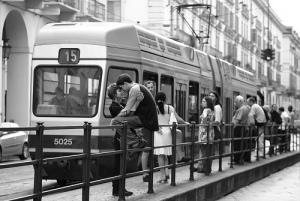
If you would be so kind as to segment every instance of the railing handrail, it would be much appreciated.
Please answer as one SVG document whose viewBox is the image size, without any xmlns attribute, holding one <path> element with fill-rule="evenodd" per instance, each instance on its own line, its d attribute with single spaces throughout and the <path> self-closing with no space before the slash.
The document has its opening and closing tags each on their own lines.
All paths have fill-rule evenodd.
<svg viewBox="0 0 300 201">
<path fill-rule="evenodd" d="M 202 160 L 213 159 L 219 159 L 219 171 L 222 171 L 222 157 L 231 156 L 231 160 L 230 167 L 233 167 L 232 158 L 233 154 L 245 151 L 249 151 L 249 149 L 245 149 L 237 152 L 232 149 L 230 153 L 222 153 L 222 149 L 219 149 L 219 155 L 210 155 L 196 159 L 194 158 L 195 146 L 206 143 L 195 140 L 197 127 L 204 126 L 208 127 L 207 133 L 209 133 L 210 126 L 219 126 L 222 134 L 227 126 L 231 129 L 230 133 L 232 133 L 233 128 L 233 124 L 217 124 L 213 123 L 203 124 L 197 124 L 194 122 L 187 124 L 159 125 L 162 127 L 171 127 L 172 137 L 172 144 L 158 147 L 154 147 L 153 141 L 151 147 L 135 149 L 127 149 L 126 143 L 127 129 L 127 122 L 125 122 L 120 126 L 100 126 L 94 127 L 86 121 L 83 126 L 53 126 L 45 127 L 42 123 L 38 123 L 36 127 L 20 127 L 0 128 L 0 131 L 31 131 L 35 130 L 39 141 L 36 151 L 35 160 L 29 161 L 5 164 L 0 164 L 0 169 L 29 165 L 33 165 L 35 170 L 34 177 L 34 194 L 17 198 L 12 200 L 19 200 L 34 199 L 35 201 L 39 201 L 43 196 L 60 192 L 67 190 L 72 190 L 82 188 L 82 199 L 89 201 L 89 190 L 90 186 L 108 182 L 117 179 L 121 180 L 120 184 L 121 189 L 120 200 L 125 200 L 124 189 L 125 191 L 125 179 L 129 177 L 140 175 L 148 171 L 150 175 L 150 181 L 148 184 L 148 193 L 153 193 L 153 172 L 163 168 L 171 168 L 171 185 L 176 186 L 175 176 L 176 172 L 176 168 L 185 165 L 190 165 L 190 180 L 194 180 L 193 173 L 194 163 Z M 83 179 L 80 183 L 45 191 L 42 190 L 42 165 L 46 162 L 64 160 L 70 160 L 73 159 L 79 159 L 83 160 Z M 83 135 L 84 139 L 83 148 L 83 153 L 49 158 L 43 158 L 43 135 L 45 130 L 64 130 L 67 129 L 83 129 Z M 91 152 L 91 134 L 93 129 L 107 129 L 122 128 L 123 132 L 121 136 L 121 149 L 93 154 Z M 112 177 L 90 181 L 89 173 L 90 171 L 90 160 L 93 159 L 109 155 L 115 155 L 120 154 L 122 163 L 120 173 L 119 175 Z M 144 150 L 150 151 L 151 161 L 149 170 L 145 170 L 132 173 L 126 173 L 126 156 L 129 151 L 137 152 L 138 151 L 146 151 Z M 172 162 L 168 165 L 154 168 L 153 163 L 153 150 L 156 148 L 161 148 L 164 147 L 172 147 Z M 190 146 L 192 155 L 190 162 L 180 163 L 176 163 L 176 147 L 180 146 Z M 214 143 L 218 143 L 221 148 L 223 143 L 230 141 L 232 143 L 237 140 L 247 140 L 256 139 L 258 136 L 245 136 L 244 134 L 240 137 L 235 137 L 231 134 L 228 138 L 221 135 L 221 139 L 214 140 L 210 141 L 207 137 L 207 144 Z M 176 130 L 178 127 L 191 128 L 191 142 L 176 143 Z M 267 134 L 263 137 L 286 136 L 293 134 L 299 135 L 298 130 L 293 127 L 286 127 L 283 134 Z M 242 127 L 244 133 L 246 127 L 250 130 L 258 128 L 252 125 L 239 124 L 234 126 Z M 278 128 L 280 125 L 264 125 L 264 131 L 267 128 Z M 300 149 L 300 143 L 296 139 L 296 147 L 293 147 L 293 151 Z M 250 146 L 250 152 L 252 149 Z"/>
</svg>

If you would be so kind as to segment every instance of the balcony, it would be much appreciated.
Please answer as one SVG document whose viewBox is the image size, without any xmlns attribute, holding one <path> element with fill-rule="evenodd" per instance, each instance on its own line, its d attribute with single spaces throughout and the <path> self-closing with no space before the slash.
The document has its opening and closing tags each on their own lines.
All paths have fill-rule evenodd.
<svg viewBox="0 0 300 201">
<path fill-rule="evenodd" d="M 2 0 L 2 2 L 8 2 L 8 3 L 17 7 L 22 7 L 23 9 L 24 5 L 26 9 L 42 9 L 43 5 L 43 0 Z"/>
<path fill-rule="evenodd" d="M 277 89 L 276 87 L 276 92 L 279 94 L 284 94 L 286 91 L 287 90 L 285 86 L 283 85 L 278 85 Z"/>
<path fill-rule="evenodd" d="M 257 79 L 254 81 L 256 81 L 256 85 L 259 87 L 266 87 L 268 82 L 267 76 L 263 75 L 258 75 Z"/>
<path fill-rule="evenodd" d="M 243 6 L 242 9 L 242 14 L 248 21 L 249 19 L 249 10 L 247 6 Z"/>
<path fill-rule="evenodd" d="M 60 21 L 73 21 L 75 18 L 76 13 L 78 13 L 80 8 L 80 1 L 78 0 L 44 0 L 43 3 L 43 7 L 40 11 L 39 13 L 40 15 L 49 16 L 58 16 Z"/>
<path fill-rule="evenodd" d="M 82 21 L 99 21 L 97 22 L 105 21 L 105 5 L 101 3 L 96 0 L 88 0 L 88 5 L 87 10 L 83 15 L 76 17 Z"/>
<path fill-rule="evenodd" d="M 221 56 L 222 58 L 222 52 L 215 48 L 211 46 L 207 47 L 207 53 L 215 56 L 220 58 Z"/>
<path fill-rule="evenodd" d="M 296 91 L 295 87 L 289 87 L 288 89 L 287 87 L 286 94 L 289 96 L 295 96 L 296 95 Z"/>
</svg>

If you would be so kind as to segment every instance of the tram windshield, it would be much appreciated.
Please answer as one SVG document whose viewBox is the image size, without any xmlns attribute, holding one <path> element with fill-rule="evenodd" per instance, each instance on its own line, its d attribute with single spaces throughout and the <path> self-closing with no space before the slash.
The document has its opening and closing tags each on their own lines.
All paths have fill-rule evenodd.
<svg viewBox="0 0 300 201">
<path fill-rule="evenodd" d="M 90 66 L 79 67 L 69 66 L 60 67 L 50 66 L 40 66 L 35 69 L 34 75 L 33 98 L 33 113 L 37 116 L 53 116 L 84 117 L 90 117 L 96 115 L 99 105 L 99 97 L 100 81 L 102 73 L 100 67 Z"/>
</svg>

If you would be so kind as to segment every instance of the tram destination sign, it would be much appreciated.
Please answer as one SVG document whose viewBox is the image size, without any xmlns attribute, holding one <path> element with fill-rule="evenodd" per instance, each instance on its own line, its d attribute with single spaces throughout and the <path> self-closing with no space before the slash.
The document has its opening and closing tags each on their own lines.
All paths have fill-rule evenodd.
<svg viewBox="0 0 300 201">
<path fill-rule="evenodd" d="M 77 48 L 61 48 L 60 50 L 59 48 L 58 62 L 61 64 L 78 64 L 80 59 L 80 50 Z"/>
</svg>

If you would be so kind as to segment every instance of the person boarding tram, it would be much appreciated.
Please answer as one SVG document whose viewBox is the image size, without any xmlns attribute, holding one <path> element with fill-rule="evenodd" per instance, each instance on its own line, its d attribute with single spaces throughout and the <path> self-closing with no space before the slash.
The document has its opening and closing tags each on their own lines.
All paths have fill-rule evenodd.
<svg viewBox="0 0 300 201">
<path fill-rule="evenodd" d="M 151 147 L 152 143 L 153 132 L 159 130 L 158 121 L 158 116 L 155 101 L 152 95 L 148 89 L 144 86 L 140 84 L 133 82 L 129 74 L 121 74 L 118 78 L 116 82 L 117 86 L 125 91 L 128 91 L 128 99 L 125 107 L 111 122 L 112 125 L 121 125 L 125 121 L 127 122 L 128 128 L 134 128 L 143 127 L 143 137 L 148 142 L 146 146 Z M 147 170 L 149 152 L 142 152 L 142 166 L 143 170 Z M 142 91 L 144 98 L 133 112 L 132 108 L 136 101 L 138 93 Z M 144 183 L 149 181 L 149 175 L 144 173 L 143 179 Z M 117 131 L 121 133 L 122 128 L 117 128 Z M 128 131 L 129 135 L 131 131 Z"/>
</svg>

